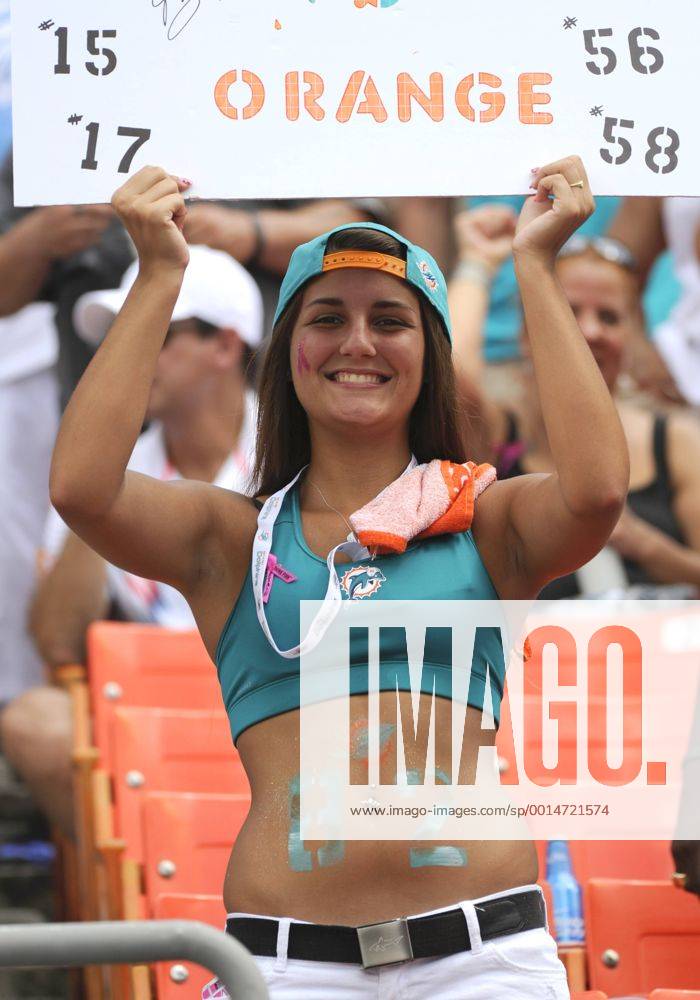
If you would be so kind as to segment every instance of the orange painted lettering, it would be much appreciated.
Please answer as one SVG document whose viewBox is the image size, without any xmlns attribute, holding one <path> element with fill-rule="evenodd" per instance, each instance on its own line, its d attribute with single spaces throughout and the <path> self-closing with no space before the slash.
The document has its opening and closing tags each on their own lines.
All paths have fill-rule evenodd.
<svg viewBox="0 0 700 1000">
<path fill-rule="evenodd" d="M 444 117 L 444 91 L 442 74 L 436 72 L 431 74 L 429 79 L 430 89 L 429 95 L 423 91 L 408 73 L 403 72 L 399 74 L 397 81 L 398 101 L 398 113 L 400 122 L 410 122 L 412 114 L 412 100 L 415 100 L 434 122 L 442 121 Z"/>
<path fill-rule="evenodd" d="M 307 88 L 303 96 L 305 111 L 316 121 L 322 121 L 325 116 L 325 112 L 317 103 L 324 91 L 324 82 L 320 75 L 311 71 L 303 71 L 303 81 Z M 286 118 L 291 121 L 297 121 L 300 113 L 300 92 L 299 73 L 295 71 L 286 73 L 285 80 L 285 92 Z"/>
<path fill-rule="evenodd" d="M 501 115 L 505 107 L 505 97 L 503 93 L 497 90 L 502 86 L 502 81 L 498 76 L 488 73 L 481 72 L 478 79 L 479 85 L 493 88 L 493 93 L 483 93 L 480 99 L 485 108 L 479 112 L 479 122 L 484 123 L 494 121 Z M 470 121 L 476 121 L 476 113 L 471 103 L 471 92 L 475 84 L 474 74 L 470 74 L 462 79 L 457 86 L 455 96 L 456 106 L 461 115 Z"/>
<path fill-rule="evenodd" d="M 216 84 L 214 94 L 216 105 L 223 115 L 236 121 L 239 117 L 239 109 L 232 105 L 229 98 L 230 87 L 238 80 L 238 74 L 235 69 L 222 75 Z M 262 82 L 257 75 L 248 70 L 242 70 L 241 79 L 250 88 L 251 98 L 249 102 L 242 110 L 242 118 L 246 120 L 252 118 L 261 110 L 265 101 L 265 90 Z"/>
<path fill-rule="evenodd" d="M 351 75 L 339 106 L 336 117 L 339 123 L 347 123 L 354 112 L 358 114 L 370 114 L 378 124 L 387 121 L 388 115 L 371 75 L 367 75 L 366 82 L 364 71 L 358 70 Z M 362 88 L 363 100 L 356 106 Z"/>
<path fill-rule="evenodd" d="M 553 115 L 548 112 L 535 112 L 535 107 L 539 105 L 546 105 L 550 103 L 552 97 L 547 93 L 534 91 L 535 87 L 547 86 L 553 82 L 550 73 L 524 73 L 519 76 L 518 86 L 519 100 L 519 116 L 522 124 L 547 125 L 553 123 Z"/>
</svg>

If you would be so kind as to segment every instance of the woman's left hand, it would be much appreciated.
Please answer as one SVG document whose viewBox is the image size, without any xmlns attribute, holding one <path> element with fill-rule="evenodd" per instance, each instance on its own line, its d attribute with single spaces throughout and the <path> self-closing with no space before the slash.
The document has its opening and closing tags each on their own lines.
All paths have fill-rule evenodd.
<svg viewBox="0 0 700 1000">
<path fill-rule="evenodd" d="M 520 215 L 513 244 L 513 252 L 516 259 L 535 258 L 552 267 L 561 248 L 581 224 L 593 213 L 595 206 L 585 169 L 579 156 L 573 156 L 548 165 L 533 172 L 532 187 L 536 190 L 535 194 L 527 199 Z M 580 182 L 582 186 L 571 187 Z"/>
</svg>

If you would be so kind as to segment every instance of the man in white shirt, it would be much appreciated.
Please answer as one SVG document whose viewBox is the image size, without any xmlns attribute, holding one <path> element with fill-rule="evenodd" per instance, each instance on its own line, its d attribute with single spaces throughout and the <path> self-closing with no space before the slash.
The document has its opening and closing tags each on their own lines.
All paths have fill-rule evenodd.
<svg viewBox="0 0 700 1000">
<path fill-rule="evenodd" d="M 252 456 L 256 417 L 255 395 L 246 383 L 249 360 L 262 339 L 262 300 L 257 286 L 245 269 L 225 253 L 198 246 L 194 247 L 159 362 L 148 408 L 150 427 L 139 437 L 128 468 L 160 479 L 193 478 L 245 493 Z M 167 585 L 141 579 L 108 564 L 75 536 L 52 510 L 46 532 L 44 565 L 32 607 L 31 628 L 36 643 L 49 670 L 84 660 L 84 634 L 90 622 L 108 616 L 111 608 L 117 617 L 186 629 L 195 625 L 189 607 L 180 593 Z M 6 755 L 29 787 L 38 805 L 66 835 L 72 832 L 70 761 L 70 715 L 67 695 L 58 688 L 47 685 L 33 688 L 12 702 L 0 717 L 0 734 Z M 122 305 L 136 276 L 136 265 L 126 272 L 119 289 L 89 293 L 77 302 L 73 319 L 81 337 L 99 344 Z"/>
<path fill-rule="evenodd" d="M 10 316 L 0 318 L 0 511 L 3 538 L 0 547 L 0 707 L 42 680 L 42 664 L 27 629 L 27 615 L 34 584 L 36 558 L 49 505 L 48 486 L 50 461 L 59 419 L 58 390 L 54 368 L 58 352 L 53 306 L 46 303 L 32 303 Z"/>
<path fill-rule="evenodd" d="M 138 438 L 128 469 L 163 480 L 186 478 L 212 482 L 224 488 L 245 492 L 254 445 L 256 416 L 255 394 L 245 383 L 251 352 L 260 345 L 262 326 L 262 308 L 259 290 L 247 272 L 226 254 L 199 246 L 190 249 L 190 262 L 160 359 L 148 409 L 150 427 Z M 124 618 L 178 628 L 194 628 L 194 620 L 183 596 L 165 584 L 142 580 L 114 566 L 107 566 L 108 592 Z M 100 343 L 136 277 L 136 264 L 127 270 L 120 289 L 90 293 L 77 302 L 73 319 L 80 335 L 92 344 Z M 45 552 L 52 563 L 64 545 L 67 528 L 53 510 L 45 534 Z"/>
</svg>

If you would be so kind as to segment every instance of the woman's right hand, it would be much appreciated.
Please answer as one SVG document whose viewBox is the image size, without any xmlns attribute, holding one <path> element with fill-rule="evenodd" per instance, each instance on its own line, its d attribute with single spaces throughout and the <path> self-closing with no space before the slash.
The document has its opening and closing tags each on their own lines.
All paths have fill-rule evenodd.
<svg viewBox="0 0 700 1000">
<path fill-rule="evenodd" d="M 191 182 L 169 174 L 163 168 L 148 166 L 141 169 L 114 193 L 111 204 L 133 240 L 138 254 L 141 273 L 168 270 L 184 271 L 189 261 L 189 250 L 183 234 L 183 227 L 187 209 L 183 196 Z"/>
</svg>

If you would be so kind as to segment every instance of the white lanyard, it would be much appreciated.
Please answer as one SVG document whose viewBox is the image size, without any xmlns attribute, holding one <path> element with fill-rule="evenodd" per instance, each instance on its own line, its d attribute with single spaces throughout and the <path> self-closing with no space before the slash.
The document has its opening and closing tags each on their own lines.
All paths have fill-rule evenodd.
<svg viewBox="0 0 700 1000">
<path fill-rule="evenodd" d="M 342 595 L 335 564 L 335 557 L 338 552 L 346 553 L 352 562 L 370 558 L 370 552 L 352 536 L 332 549 L 327 556 L 329 579 L 323 603 L 312 623 L 307 634 L 296 647 L 286 650 L 280 649 L 275 642 L 266 619 L 264 596 L 264 582 L 273 540 L 273 528 L 285 497 L 305 470 L 305 466 L 289 484 L 268 498 L 259 512 L 256 532 L 253 544 L 251 572 L 254 597 L 258 621 L 269 643 L 280 656 L 289 659 L 295 658 L 314 649 L 339 611 Z M 417 461 L 413 455 L 402 476 L 418 465 Z"/>
</svg>

